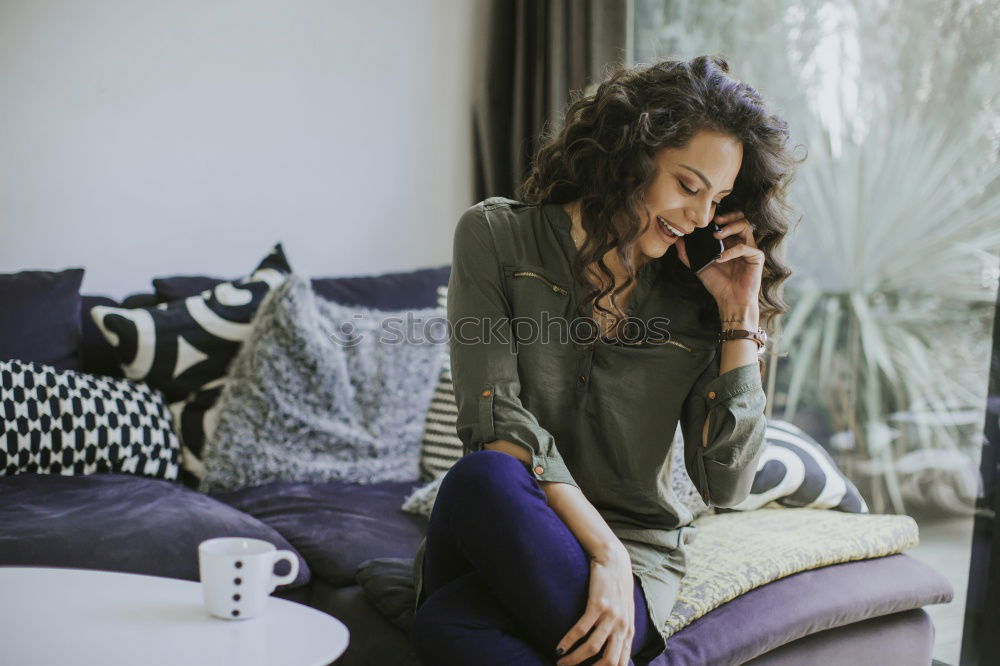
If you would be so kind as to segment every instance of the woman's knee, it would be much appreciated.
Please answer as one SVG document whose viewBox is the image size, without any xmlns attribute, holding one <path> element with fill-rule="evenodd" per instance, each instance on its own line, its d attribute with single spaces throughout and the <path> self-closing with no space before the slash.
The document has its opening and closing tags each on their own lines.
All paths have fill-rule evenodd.
<svg viewBox="0 0 1000 666">
<path fill-rule="evenodd" d="M 453 465 L 442 482 L 439 493 L 448 492 L 447 487 L 474 489 L 477 495 L 488 494 L 494 489 L 506 492 L 531 479 L 523 462 L 509 454 L 491 449 L 483 449 L 465 455 Z"/>
</svg>

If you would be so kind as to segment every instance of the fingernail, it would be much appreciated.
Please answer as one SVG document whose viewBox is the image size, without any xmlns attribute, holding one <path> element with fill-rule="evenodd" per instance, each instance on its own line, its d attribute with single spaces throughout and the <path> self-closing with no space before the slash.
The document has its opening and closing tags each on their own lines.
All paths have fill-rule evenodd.
<svg viewBox="0 0 1000 666">
<path fill-rule="evenodd" d="M 557 647 L 556 652 L 556 656 L 559 657 L 563 655 L 565 651 L 562 647 Z"/>
</svg>

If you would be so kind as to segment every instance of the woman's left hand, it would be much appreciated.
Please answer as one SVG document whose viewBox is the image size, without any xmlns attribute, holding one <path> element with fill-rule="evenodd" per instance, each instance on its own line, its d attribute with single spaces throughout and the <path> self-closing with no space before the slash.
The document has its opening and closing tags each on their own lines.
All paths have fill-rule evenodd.
<svg viewBox="0 0 1000 666">
<path fill-rule="evenodd" d="M 721 228 L 714 236 L 721 240 L 725 248 L 720 257 L 697 275 L 707 289 L 719 304 L 742 304 L 757 307 L 765 257 L 764 253 L 756 245 L 752 228 L 742 211 L 736 210 L 729 213 L 717 216 L 714 220 Z M 690 269 L 690 264 L 682 237 L 676 241 L 679 256 L 682 262 Z"/>
</svg>

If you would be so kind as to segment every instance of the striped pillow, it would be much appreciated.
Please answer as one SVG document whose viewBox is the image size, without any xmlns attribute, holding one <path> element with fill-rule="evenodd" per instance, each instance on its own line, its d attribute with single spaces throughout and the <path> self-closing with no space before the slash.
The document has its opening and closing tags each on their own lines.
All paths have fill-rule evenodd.
<svg viewBox="0 0 1000 666">
<path fill-rule="evenodd" d="M 446 354 L 434 393 L 426 416 L 421 446 L 420 463 L 420 480 L 429 481 L 447 471 L 463 454 L 462 444 L 456 433 L 457 409 L 451 372 L 450 357 Z M 439 285 L 437 289 L 437 307 L 447 309 L 447 285 Z"/>
<path fill-rule="evenodd" d="M 754 510 L 772 502 L 784 507 L 801 507 L 836 510 L 855 513 L 870 513 L 867 504 L 854 484 L 838 469 L 834 460 L 820 444 L 801 429 L 786 421 L 769 419 L 765 434 L 766 444 L 760 458 L 750 494 L 742 503 L 729 508 L 716 508 L 717 512 Z"/>
</svg>

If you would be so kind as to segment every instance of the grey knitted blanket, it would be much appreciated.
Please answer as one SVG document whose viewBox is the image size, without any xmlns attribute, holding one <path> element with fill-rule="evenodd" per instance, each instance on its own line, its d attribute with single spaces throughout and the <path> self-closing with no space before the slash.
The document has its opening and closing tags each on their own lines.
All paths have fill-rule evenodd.
<svg viewBox="0 0 1000 666">
<path fill-rule="evenodd" d="M 340 305 L 315 295 L 308 279 L 294 274 L 265 298 L 253 321 L 253 329 L 230 366 L 219 400 L 218 421 L 207 437 L 203 455 L 206 472 L 198 488 L 203 492 L 227 491 L 278 480 L 311 482 L 341 480 L 363 483 L 416 479 L 424 420 L 447 349 L 447 322 L 443 308 L 385 311 Z"/>
</svg>

